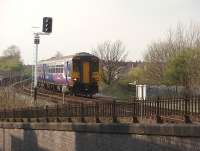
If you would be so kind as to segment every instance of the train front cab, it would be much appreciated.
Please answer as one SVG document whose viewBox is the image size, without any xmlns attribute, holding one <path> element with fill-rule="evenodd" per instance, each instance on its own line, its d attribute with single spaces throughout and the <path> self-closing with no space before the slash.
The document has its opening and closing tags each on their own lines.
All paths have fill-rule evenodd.
<svg viewBox="0 0 200 151">
<path fill-rule="evenodd" d="M 72 78 L 74 82 L 73 89 L 73 93 L 76 95 L 83 95 L 92 97 L 95 93 L 98 93 L 98 89 L 99 73 L 99 59 L 96 57 L 92 55 L 83 55 L 85 56 L 78 55 L 73 58 L 73 69 Z"/>
</svg>

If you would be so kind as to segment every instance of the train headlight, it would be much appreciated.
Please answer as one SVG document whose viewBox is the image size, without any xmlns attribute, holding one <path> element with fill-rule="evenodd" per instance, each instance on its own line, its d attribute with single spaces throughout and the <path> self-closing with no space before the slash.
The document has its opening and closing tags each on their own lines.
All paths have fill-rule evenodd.
<svg viewBox="0 0 200 151">
<path fill-rule="evenodd" d="M 93 78 L 93 81 L 99 81 L 99 79 L 97 78 Z"/>
<path fill-rule="evenodd" d="M 93 72 L 92 75 L 93 80 L 95 81 L 99 81 L 99 73 L 97 72 Z"/>
</svg>

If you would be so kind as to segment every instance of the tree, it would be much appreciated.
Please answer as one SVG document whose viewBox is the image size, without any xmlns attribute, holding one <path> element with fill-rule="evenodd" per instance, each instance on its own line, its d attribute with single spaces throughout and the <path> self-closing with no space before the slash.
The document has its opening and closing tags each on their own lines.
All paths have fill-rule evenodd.
<svg viewBox="0 0 200 151">
<path fill-rule="evenodd" d="M 111 85 L 112 83 L 120 78 L 120 76 L 123 66 L 123 64 L 126 58 L 127 54 L 126 50 L 121 41 L 118 40 L 118 41 L 113 42 L 109 41 L 105 41 L 105 42 L 97 46 L 97 48 L 92 50 L 93 54 L 100 58 L 100 72 L 101 78 L 104 83 L 108 85 Z"/>
<path fill-rule="evenodd" d="M 144 65 L 140 65 L 136 67 L 131 70 L 128 74 L 128 79 L 132 79 L 132 81 L 136 81 L 136 84 L 139 84 L 137 83 L 141 84 L 145 83 L 144 74 Z"/>
<path fill-rule="evenodd" d="M 167 64 L 170 59 L 182 53 L 184 50 L 189 49 L 196 49 L 200 48 L 200 26 L 195 24 L 191 23 L 189 27 L 187 28 L 180 24 L 178 24 L 176 29 L 174 30 L 171 29 L 169 30 L 165 39 L 152 43 L 148 48 L 147 54 L 145 56 L 145 62 L 147 62 L 146 66 L 145 77 L 147 79 L 147 83 L 152 84 L 163 84 L 165 81 L 164 73 L 167 68 Z"/>
<path fill-rule="evenodd" d="M 13 45 L 9 46 L 6 50 L 3 51 L 3 56 L 7 57 L 11 57 L 20 58 L 20 50 L 17 46 Z"/>
<path fill-rule="evenodd" d="M 60 51 L 57 51 L 55 55 L 56 58 L 60 58 L 64 56 L 63 55 Z"/>
<path fill-rule="evenodd" d="M 124 88 L 128 88 L 130 86 L 128 86 L 130 83 L 135 84 L 143 84 L 145 83 L 143 75 L 144 75 L 144 66 L 145 65 L 141 64 L 136 67 L 132 69 L 121 78 L 120 78 L 119 82 L 118 82 L 120 86 Z"/>
<path fill-rule="evenodd" d="M 176 56 L 172 58 L 171 59 L 167 64 L 167 68 L 164 74 L 165 76 L 166 83 L 170 85 L 181 85 L 185 87 L 187 91 L 187 92 L 191 93 L 192 87 L 199 84 L 200 82 L 199 80 L 200 76 L 200 49 L 186 49 Z"/>
<path fill-rule="evenodd" d="M 20 50 L 17 46 L 13 45 L 7 48 L 7 49 L 3 51 L 3 55 L 0 59 L 0 70 L 9 71 L 19 71 L 23 70 L 23 63 L 20 59 Z"/>
</svg>

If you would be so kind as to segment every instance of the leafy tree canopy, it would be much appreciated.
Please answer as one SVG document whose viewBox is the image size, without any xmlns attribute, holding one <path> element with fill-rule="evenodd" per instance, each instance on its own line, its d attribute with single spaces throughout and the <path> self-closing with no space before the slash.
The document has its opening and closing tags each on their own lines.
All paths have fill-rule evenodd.
<svg viewBox="0 0 200 151">
<path fill-rule="evenodd" d="M 189 89 L 193 86 L 191 85 L 195 85 L 199 83 L 200 73 L 200 50 L 198 49 L 186 49 L 176 56 L 172 58 L 171 59 L 167 64 L 166 67 L 167 67 L 164 74 L 166 84 L 173 85 L 183 85 Z"/>
<path fill-rule="evenodd" d="M 4 56 L 0 57 L 0 70 L 7 71 L 21 71 L 23 68 L 23 63 L 20 58 L 21 57 L 20 54 L 20 50 L 17 46 L 13 45 L 7 48 L 7 49 L 3 51 L 3 55 Z"/>
</svg>

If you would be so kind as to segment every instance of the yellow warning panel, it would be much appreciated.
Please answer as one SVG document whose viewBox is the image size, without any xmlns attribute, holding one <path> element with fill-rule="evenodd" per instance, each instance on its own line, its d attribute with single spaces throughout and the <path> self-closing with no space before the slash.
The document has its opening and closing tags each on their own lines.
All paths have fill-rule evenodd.
<svg viewBox="0 0 200 151">
<path fill-rule="evenodd" d="M 89 83 L 90 80 L 89 75 L 90 75 L 89 72 L 89 62 L 83 62 L 83 83 Z"/>
</svg>

